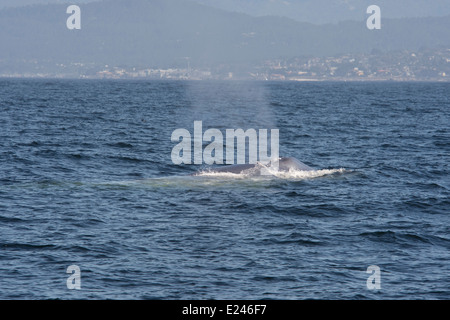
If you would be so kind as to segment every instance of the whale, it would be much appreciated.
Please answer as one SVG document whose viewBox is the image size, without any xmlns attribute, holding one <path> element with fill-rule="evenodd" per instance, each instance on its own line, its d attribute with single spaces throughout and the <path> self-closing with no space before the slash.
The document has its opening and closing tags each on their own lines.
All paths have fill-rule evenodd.
<svg viewBox="0 0 450 320">
<path fill-rule="evenodd" d="M 267 165 L 264 165 L 260 163 L 252 164 L 243 164 L 227 165 L 216 167 L 212 167 L 193 174 L 193 175 L 197 175 L 203 172 L 216 173 L 226 173 L 241 174 L 250 173 L 258 175 L 262 174 L 262 168 L 276 168 L 276 165 L 278 165 L 277 171 L 281 172 L 296 171 L 311 171 L 316 170 L 293 157 L 281 157 L 275 164 L 271 163 Z"/>
</svg>

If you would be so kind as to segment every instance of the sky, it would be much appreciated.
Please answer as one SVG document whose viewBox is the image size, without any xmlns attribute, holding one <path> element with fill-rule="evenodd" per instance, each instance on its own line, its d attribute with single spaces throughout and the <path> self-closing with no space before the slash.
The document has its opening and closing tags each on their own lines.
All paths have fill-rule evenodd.
<svg viewBox="0 0 450 320">
<path fill-rule="evenodd" d="M 308 22 L 317 24 L 334 23 L 347 20 L 364 20 L 366 16 L 366 10 L 369 5 L 376 4 L 381 8 L 383 17 L 388 18 L 416 17 L 433 16 L 441 16 L 450 14 L 450 0 L 341 0 L 189 0 L 229 11 L 234 11 L 248 14 L 254 16 L 262 16 L 273 15 L 285 17 L 304 22 Z M 21 6 L 35 4 L 57 3 L 78 4 L 97 1 L 100 0 L 0 0 L 0 9 L 13 6 Z"/>
</svg>

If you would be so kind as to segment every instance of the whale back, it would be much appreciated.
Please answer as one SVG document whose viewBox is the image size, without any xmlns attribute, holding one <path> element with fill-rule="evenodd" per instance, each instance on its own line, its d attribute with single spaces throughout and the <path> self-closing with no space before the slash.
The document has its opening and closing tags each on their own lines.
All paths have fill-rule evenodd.
<svg viewBox="0 0 450 320">
<path fill-rule="evenodd" d="M 282 171 L 297 170 L 306 171 L 310 171 L 314 170 L 314 169 L 303 163 L 295 158 L 291 157 L 284 157 L 279 159 L 279 170 Z"/>
<path fill-rule="evenodd" d="M 219 167 L 214 167 L 209 169 L 208 172 L 229 173 L 240 174 L 245 173 L 249 172 L 246 170 L 255 169 L 251 171 L 253 175 L 257 175 L 261 174 L 261 166 L 256 164 L 237 164 L 233 165 L 227 165 Z M 278 164 L 278 171 L 288 171 L 292 170 L 303 171 L 310 171 L 315 170 L 295 158 L 291 157 L 284 157 L 279 159 Z"/>
</svg>

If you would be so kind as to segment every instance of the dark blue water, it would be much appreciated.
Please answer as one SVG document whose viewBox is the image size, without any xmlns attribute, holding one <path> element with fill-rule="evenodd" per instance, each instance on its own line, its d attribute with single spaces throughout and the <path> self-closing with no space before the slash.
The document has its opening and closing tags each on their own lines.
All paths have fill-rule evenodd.
<svg viewBox="0 0 450 320">
<path fill-rule="evenodd" d="M 83 81 L 40 80 L 0 80 L 0 299 L 401 299 L 450 299 L 450 178 L 450 83 L 324 83 Z M 204 128 L 280 129 L 280 155 L 294 157 L 316 169 L 312 174 L 265 177 L 189 176 L 203 165 L 174 165 L 171 160 L 171 134 L 177 127 L 192 131 L 194 120 L 202 120 Z M 76 264 L 81 270 L 81 290 L 68 290 L 66 268 Z M 366 284 L 371 264 L 380 267 L 380 289 L 370 290 Z"/>
</svg>

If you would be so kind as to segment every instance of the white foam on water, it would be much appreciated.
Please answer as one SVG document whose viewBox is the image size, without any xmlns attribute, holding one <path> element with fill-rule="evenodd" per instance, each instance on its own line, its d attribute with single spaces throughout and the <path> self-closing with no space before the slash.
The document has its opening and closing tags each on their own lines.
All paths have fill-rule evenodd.
<svg viewBox="0 0 450 320">
<path fill-rule="evenodd" d="M 337 174 L 343 174 L 350 171 L 344 168 L 334 169 L 306 170 L 291 169 L 288 171 L 279 171 L 275 168 L 263 167 L 247 169 L 240 173 L 222 172 L 213 171 L 213 169 L 207 169 L 190 176 L 179 176 L 157 177 L 139 180 L 117 181 L 106 182 L 97 185 L 115 186 L 118 187 L 133 187 L 145 186 L 160 187 L 197 187 L 195 186 L 221 185 L 225 182 L 237 182 L 247 184 L 252 184 L 264 181 L 272 181 L 277 179 L 294 181 L 312 179 Z M 261 169 L 266 169 L 265 174 L 261 174 Z"/>
<path fill-rule="evenodd" d="M 298 170 L 292 169 L 288 171 L 280 171 L 266 167 L 266 174 L 259 175 L 259 171 L 252 169 L 246 170 L 239 174 L 227 172 L 216 172 L 209 170 L 199 172 L 196 176 L 209 177 L 213 177 L 231 179 L 243 179 L 259 177 L 264 178 L 276 178 L 290 180 L 294 180 L 309 179 L 321 177 L 334 174 L 341 174 L 349 171 L 343 168 L 335 169 L 306 170 Z"/>
</svg>

